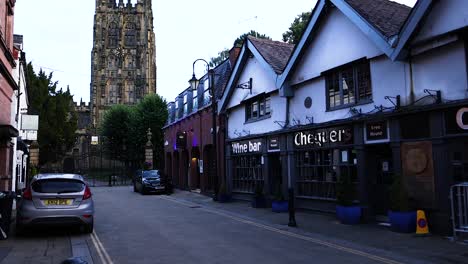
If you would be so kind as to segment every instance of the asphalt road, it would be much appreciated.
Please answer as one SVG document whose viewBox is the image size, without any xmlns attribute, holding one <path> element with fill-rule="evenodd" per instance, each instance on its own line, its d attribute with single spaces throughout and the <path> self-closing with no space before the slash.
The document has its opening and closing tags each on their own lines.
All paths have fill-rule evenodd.
<svg viewBox="0 0 468 264">
<path fill-rule="evenodd" d="M 157 195 L 142 195 L 133 192 L 131 187 L 93 188 L 96 209 L 95 220 L 95 233 L 86 238 L 94 263 L 221 263 L 225 264 L 256 263 L 393 263 L 380 260 L 378 256 L 368 255 L 364 252 L 354 252 L 348 248 L 324 243 L 312 237 L 301 236 L 231 214 L 219 209 L 188 203 L 173 196 Z"/>
</svg>

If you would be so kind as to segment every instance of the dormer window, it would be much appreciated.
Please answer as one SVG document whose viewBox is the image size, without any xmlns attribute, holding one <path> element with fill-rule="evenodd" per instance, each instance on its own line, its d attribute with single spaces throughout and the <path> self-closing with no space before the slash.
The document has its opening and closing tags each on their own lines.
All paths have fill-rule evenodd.
<svg viewBox="0 0 468 264">
<path fill-rule="evenodd" d="M 370 77 L 370 71 L 369 62 L 360 60 L 360 61 L 340 67 L 325 74 L 326 82 L 327 105 L 327 109 L 330 110 L 338 109 L 353 105 L 371 102 L 372 98 L 372 93 Z"/>
</svg>

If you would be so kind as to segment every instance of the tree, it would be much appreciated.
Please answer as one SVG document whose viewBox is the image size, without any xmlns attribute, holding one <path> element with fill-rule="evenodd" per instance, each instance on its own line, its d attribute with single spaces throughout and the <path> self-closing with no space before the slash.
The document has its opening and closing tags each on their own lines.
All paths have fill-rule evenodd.
<svg viewBox="0 0 468 264">
<path fill-rule="evenodd" d="M 77 128 L 77 116 L 75 112 L 73 98 L 68 87 L 65 92 L 61 89 L 57 91 L 58 82 L 52 82 L 53 72 L 48 75 L 41 69 L 38 74 L 35 73 L 31 63 L 27 64 L 27 83 L 29 91 L 30 105 L 29 113 L 39 115 L 39 119 L 38 142 L 40 150 L 40 158 L 39 165 L 43 165 L 50 162 L 58 162 L 74 144 L 76 140 L 75 132 Z"/>
<path fill-rule="evenodd" d="M 131 131 L 132 119 L 134 119 L 134 112 L 132 107 L 125 105 L 114 105 L 109 108 L 104 114 L 100 129 L 100 134 L 107 138 L 103 143 L 111 156 L 115 159 L 120 160 L 125 160 L 126 156 L 125 154 L 126 152 L 123 148 L 124 144 L 126 146 L 133 136 L 135 136 L 128 132 Z"/>
<path fill-rule="evenodd" d="M 235 41 L 234 40 L 233 47 L 242 47 L 243 44 L 248 35 L 258 38 L 263 39 L 267 39 L 271 40 L 271 38 L 264 34 L 261 34 L 253 30 L 250 31 L 250 32 L 242 34 Z M 229 58 L 229 53 L 230 49 L 224 49 L 223 51 L 219 52 L 217 57 L 212 57 L 209 63 L 210 68 L 211 67 L 215 67 L 221 63 L 228 58 Z"/>
<path fill-rule="evenodd" d="M 310 19 L 311 14 L 310 10 L 309 12 L 304 12 L 296 17 L 291 25 L 287 31 L 282 35 L 283 37 L 283 41 L 292 44 L 298 44 L 299 41 Z"/>
<path fill-rule="evenodd" d="M 131 106 L 123 105 L 117 105 L 113 106 L 106 111 L 104 115 L 100 130 L 100 134 L 106 137 L 106 148 L 110 150 L 112 158 L 124 161 L 129 161 L 133 163 L 142 164 L 145 158 L 145 145 L 147 141 L 147 132 L 149 127 L 152 133 L 153 155 L 153 163 L 157 169 L 162 166 L 164 149 L 163 142 L 164 138 L 162 128 L 166 124 L 168 115 L 167 106 L 166 101 L 156 94 L 146 95 L 144 99 L 136 105 Z M 125 146 L 125 151 L 122 147 Z"/>
<path fill-rule="evenodd" d="M 164 137 L 162 128 L 166 125 L 168 115 L 167 104 L 163 98 L 156 94 L 149 94 L 135 107 L 135 119 L 133 119 L 134 124 L 131 128 L 135 130 L 131 133 L 135 135 L 133 139 L 133 146 L 137 147 L 136 151 L 141 155 L 142 160 L 144 160 L 144 147 L 147 140 L 147 131 L 149 127 L 152 133 L 153 155 L 153 163 L 156 168 L 160 168 L 163 166 L 164 154 Z"/>
</svg>

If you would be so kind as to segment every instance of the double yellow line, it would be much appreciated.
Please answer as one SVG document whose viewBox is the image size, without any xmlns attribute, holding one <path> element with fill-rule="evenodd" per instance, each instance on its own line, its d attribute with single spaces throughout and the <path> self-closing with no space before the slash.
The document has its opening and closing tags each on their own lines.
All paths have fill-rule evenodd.
<svg viewBox="0 0 468 264">
<path fill-rule="evenodd" d="M 99 257 L 102 264 L 113 264 L 113 262 L 104 247 L 96 233 L 93 231 L 92 235 L 91 233 L 91 237 L 92 243 L 93 243 Z"/>
<path fill-rule="evenodd" d="M 215 214 L 246 224 L 274 232 L 306 241 L 338 250 L 370 259 L 383 263 L 390 264 L 404 264 L 400 262 L 361 251 L 347 247 L 321 240 L 294 233 L 258 223 L 227 214 L 217 210 L 214 210 L 203 207 L 198 209 Z M 163 199 L 184 205 L 185 206 L 192 206 L 194 205 L 189 203 L 176 200 L 177 199 L 161 196 L 159 196 Z"/>
</svg>

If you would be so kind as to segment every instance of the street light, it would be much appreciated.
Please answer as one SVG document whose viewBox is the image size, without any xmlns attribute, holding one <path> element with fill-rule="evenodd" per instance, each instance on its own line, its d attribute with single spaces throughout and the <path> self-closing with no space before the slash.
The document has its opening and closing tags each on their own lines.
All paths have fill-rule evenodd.
<svg viewBox="0 0 468 264">
<path fill-rule="evenodd" d="M 209 64 L 206 60 L 202 59 L 198 59 L 193 62 L 193 72 L 192 77 L 189 81 L 190 86 L 193 91 L 197 91 L 198 86 L 200 82 L 200 80 L 196 78 L 194 70 L 196 62 L 202 61 L 206 64 L 208 77 L 209 87 L 209 92 L 211 95 L 212 119 L 212 142 L 214 150 L 214 154 L 215 156 L 213 161 L 214 173 L 214 194 L 213 199 L 217 201 L 218 189 L 217 160 L 218 156 L 217 154 L 216 133 L 217 135 L 216 126 L 216 108 L 217 110 L 216 103 L 215 93 L 214 80 L 214 70 L 209 68 Z"/>
</svg>

